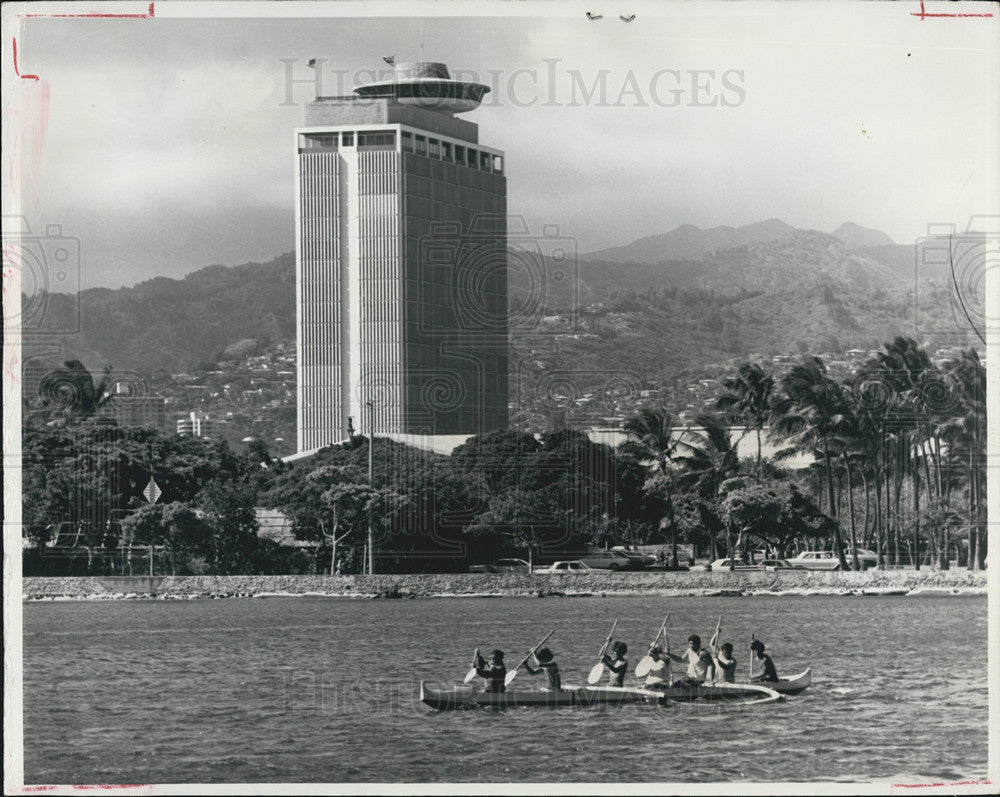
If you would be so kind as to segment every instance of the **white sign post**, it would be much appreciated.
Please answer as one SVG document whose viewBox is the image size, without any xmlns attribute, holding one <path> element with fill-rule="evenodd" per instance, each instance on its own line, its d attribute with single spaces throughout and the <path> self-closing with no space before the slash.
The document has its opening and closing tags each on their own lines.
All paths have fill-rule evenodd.
<svg viewBox="0 0 1000 797">
<path fill-rule="evenodd" d="M 156 483 L 154 479 L 151 477 L 149 482 L 143 491 L 143 495 L 149 503 L 156 503 L 162 494 L 162 491 Z"/>
<path fill-rule="evenodd" d="M 142 492 L 143 495 L 149 503 L 156 503 L 162 494 L 162 491 L 151 476 L 149 482 Z M 151 536 L 149 544 L 149 576 L 152 577 L 154 573 L 154 542 Z"/>
</svg>

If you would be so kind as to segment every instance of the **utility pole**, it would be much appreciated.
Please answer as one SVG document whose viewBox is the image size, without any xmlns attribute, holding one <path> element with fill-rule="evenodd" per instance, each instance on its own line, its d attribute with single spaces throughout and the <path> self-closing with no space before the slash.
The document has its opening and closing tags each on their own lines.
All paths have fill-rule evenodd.
<svg viewBox="0 0 1000 797">
<path fill-rule="evenodd" d="M 373 457 L 374 435 L 374 408 L 372 400 L 367 400 L 366 405 L 369 411 L 369 430 L 368 475 L 370 488 L 373 490 L 374 485 L 373 480 Z M 373 564 L 374 562 L 373 549 L 373 542 L 372 511 L 371 502 L 369 502 L 368 515 L 368 539 L 367 543 L 368 565 L 368 572 L 370 576 L 374 574 Z"/>
</svg>

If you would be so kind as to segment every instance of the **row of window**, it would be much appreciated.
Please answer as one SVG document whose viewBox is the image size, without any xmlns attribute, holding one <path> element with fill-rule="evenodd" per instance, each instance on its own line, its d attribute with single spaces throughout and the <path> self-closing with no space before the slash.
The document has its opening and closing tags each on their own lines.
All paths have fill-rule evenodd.
<svg viewBox="0 0 1000 797">
<path fill-rule="evenodd" d="M 355 132 L 345 132 L 343 133 L 315 134 L 305 134 L 300 136 L 299 151 L 335 151 L 342 147 L 347 148 L 355 148 Z M 357 133 L 357 149 L 365 151 L 382 150 L 393 151 L 396 146 L 395 131 L 363 131 Z"/>
<path fill-rule="evenodd" d="M 401 136 L 401 148 L 403 152 L 408 152 L 489 172 L 503 174 L 503 157 L 466 146 L 404 131 Z M 336 151 L 342 148 L 356 148 L 361 151 L 391 151 L 396 149 L 396 135 L 394 131 L 358 131 L 356 146 L 354 132 L 316 134 L 301 134 L 299 144 L 299 151 Z"/>
<path fill-rule="evenodd" d="M 490 172 L 503 173 L 502 157 L 468 147 L 430 137 L 414 134 L 404 131 L 402 135 L 401 146 L 402 151 L 409 152 Z"/>
</svg>

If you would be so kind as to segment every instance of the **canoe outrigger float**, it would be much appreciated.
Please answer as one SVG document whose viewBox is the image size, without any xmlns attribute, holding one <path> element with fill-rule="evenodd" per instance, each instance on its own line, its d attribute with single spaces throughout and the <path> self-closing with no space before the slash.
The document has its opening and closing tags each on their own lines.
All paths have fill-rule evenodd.
<svg viewBox="0 0 1000 797">
<path fill-rule="evenodd" d="M 782 678 L 775 682 L 767 682 L 766 686 L 783 695 L 797 695 L 803 691 L 811 685 L 811 668 L 808 668 L 797 675 L 786 678 Z"/>
<path fill-rule="evenodd" d="M 634 687 L 568 686 L 559 691 L 516 689 L 503 692 L 487 692 L 470 685 L 436 688 L 420 681 L 420 700 L 435 710 L 467 709 L 484 707 L 505 708 L 536 707 L 587 707 L 643 703 L 664 705 L 672 701 L 690 702 L 696 700 L 719 701 L 737 701 L 744 705 L 779 701 L 784 697 L 773 689 L 757 684 L 721 684 L 673 687 L 666 689 L 647 689 Z"/>
</svg>

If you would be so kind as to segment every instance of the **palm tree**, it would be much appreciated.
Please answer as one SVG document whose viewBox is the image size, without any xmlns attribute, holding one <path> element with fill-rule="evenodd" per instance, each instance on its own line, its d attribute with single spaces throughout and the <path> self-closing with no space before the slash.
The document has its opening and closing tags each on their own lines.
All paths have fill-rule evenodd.
<svg viewBox="0 0 1000 797">
<path fill-rule="evenodd" d="M 980 463 L 984 462 L 986 441 L 986 371 L 975 349 L 961 351 L 959 358 L 948 363 L 946 374 L 957 397 L 957 413 L 941 425 L 942 436 L 948 435 L 949 449 L 954 452 L 953 459 L 957 459 L 962 448 L 962 461 L 966 463 L 969 483 L 969 496 L 968 569 L 973 570 L 982 569 L 985 562 L 986 535 L 983 531 L 985 504 L 984 469 Z"/>
<path fill-rule="evenodd" d="M 730 429 L 721 416 L 703 412 L 695 418 L 693 425 L 682 433 L 682 439 L 686 450 L 678 451 L 673 460 L 679 471 L 676 480 L 679 487 L 692 489 L 710 505 L 716 505 L 722 484 L 727 480 L 737 475 L 740 469 L 737 447 L 733 443 Z M 730 543 L 729 548 L 731 570 L 735 570 L 735 557 Z"/>
<path fill-rule="evenodd" d="M 741 421 L 747 429 L 755 431 L 757 442 L 757 454 L 755 472 L 755 478 L 759 480 L 762 455 L 762 432 L 770 416 L 770 399 L 775 381 L 758 363 L 745 362 L 739 368 L 736 376 L 726 378 L 721 383 L 724 391 L 714 402 L 715 409 L 725 412 L 731 419 Z"/>
<path fill-rule="evenodd" d="M 834 520 L 834 544 L 842 570 L 848 567 L 843 551 L 833 485 L 833 471 L 831 462 L 832 444 L 837 433 L 851 423 L 851 408 L 841 387 L 827 376 L 825 364 L 818 357 L 808 357 L 792 367 L 781 380 L 772 399 L 772 420 L 770 428 L 771 435 L 788 441 L 797 450 L 811 453 L 817 449 L 822 455 L 828 498 L 829 514 Z"/>
<path fill-rule="evenodd" d="M 718 495 L 721 484 L 739 472 L 739 460 L 736 446 L 732 442 L 730 430 L 721 416 L 708 413 L 703 413 L 696 417 L 692 425 L 682 433 L 683 450 L 679 450 L 673 457 L 673 461 L 680 469 L 677 479 L 678 487 L 692 487 L 704 498 L 714 500 Z"/>
<path fill-rule="evenodd" d="M 674 516 L 672 497 L 673 491 L 672 477 L 675 458 L 689 449 L 674 433 L 675 419 L 666 408 L 643 408 L 624 422 L 623 429 L 627 438 L 619 447 L 620 452 L 641 462 L 651 463 L 652 474 L 647 484 L 647 489 L 661 492 L 664 497 L 671 537 L 673 567 L 678 565 L 676 520 Z"/>
</svg>

